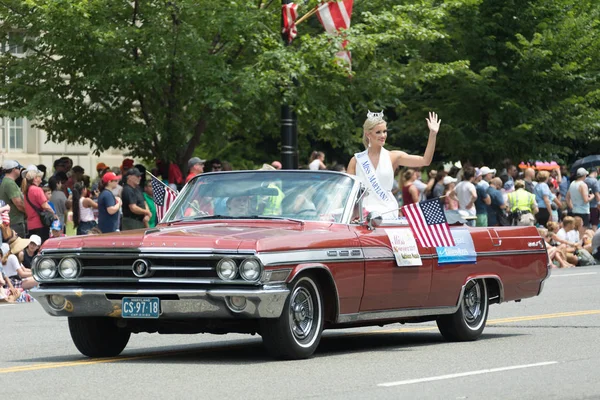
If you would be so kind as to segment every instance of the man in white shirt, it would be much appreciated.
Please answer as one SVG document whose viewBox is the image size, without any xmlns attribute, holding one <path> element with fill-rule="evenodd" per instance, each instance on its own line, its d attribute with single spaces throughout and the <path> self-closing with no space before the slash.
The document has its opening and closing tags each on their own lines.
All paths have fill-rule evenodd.
<svg viewBox="0 0 600 400">
<path fill-rule="evenodd" d="M 459 203 L 459 211 L 466 211 L 471 216 L 476 216 L 475 202 L 477 198 L 476 188 L 473 183 L 475 176 L 475 168 L 468 166 L 463 169 L 463 180 L 456 185 L 455 190 Z M 474 219 L 467 222 L 468 226 L 475 226 L 475 220 Z"/>
</svg>

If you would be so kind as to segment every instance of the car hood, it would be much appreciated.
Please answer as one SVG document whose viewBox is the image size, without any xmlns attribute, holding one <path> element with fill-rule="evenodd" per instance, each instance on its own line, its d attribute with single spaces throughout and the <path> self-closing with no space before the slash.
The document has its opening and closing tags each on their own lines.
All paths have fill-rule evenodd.
<svg viewBox="0 0 600 400">
<path fill-rule="evenodd" d="M 117 249 L 133 249 L 144 248 L 182 250 L 246 251 L 250 250 L 259 251 L 266 251 L 301 248 L 308 246 L 333 231 L 339 231 L 341 226 L 347 235 L 349 230 L 343 225 L 334 226 L 330 223 L 300 223 L 284 221 L 241 221 L 229 221 L 225 222 L 209 222 L 190 224 L 183 224 L 138 230 L 99 235 L 90 235 L 51 239 L 44 243 L 42 250 L 55 249 L 102 249 L 106 250 Z"/>
</svg>

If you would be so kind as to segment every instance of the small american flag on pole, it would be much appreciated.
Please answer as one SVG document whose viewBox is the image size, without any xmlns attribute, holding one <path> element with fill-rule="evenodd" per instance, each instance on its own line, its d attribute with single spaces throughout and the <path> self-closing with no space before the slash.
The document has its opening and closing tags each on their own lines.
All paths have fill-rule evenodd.
<svg viewBox="0 0 600 400">
<path fill-rule="evenodd" d="M 445 247 L 456 246 L 450 231 L 441 202 L 439 198 L 433 199 L 417 203 L 410 204 L 402 207 L 401 210 L 407 219 L 414 234 L 422 247 Z"/>
<path fill-rule="evenodd" d="M 176 198 L 178 193 L 172 189 L 167 186 L 152 174 L 151 179 L 152 179 L 151 183 L 153 191 L 153 195 L 156 206 L 157 216 L 157 221 L 161 221 L 164 216 Z"/>
</svg>

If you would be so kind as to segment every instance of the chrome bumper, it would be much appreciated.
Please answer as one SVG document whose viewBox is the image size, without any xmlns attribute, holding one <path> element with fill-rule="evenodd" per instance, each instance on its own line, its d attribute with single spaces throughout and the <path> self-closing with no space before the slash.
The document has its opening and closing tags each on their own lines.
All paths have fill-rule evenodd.
<svg viewBox="0 0 600 400">
<path fill-rule="evenodd" d="M 209 318 L 278 318 L 281 314 L 286 300 L 290 291 L 284 286 L 266 288 L 246 289 L 169 290 L 159 289 L 142 289 L 138 290 L 124 289 L 95 289 L 48 287 L 42 287 L 31 290 L 31 294 L 43 307 L 48 314 L 55 316 L 80 317 L 95 316 L 121 317 L 121 298 L 125 296 L 152 297 L 171 296 L 176 295 L 178 299 L 161 299 L 160 303 L 161 311 L 159 318 L 180 319 Z M 231 303 L 231 297 L 242 297 L 246 299 L 246 305 L 241 309 L 235 309 Z M 49 301 L 52 295 L 63 296 L 66 300 L 62 306 L 58 306 Z M 108 296 L 117 298 L 110 300 Z"/>
</svg>

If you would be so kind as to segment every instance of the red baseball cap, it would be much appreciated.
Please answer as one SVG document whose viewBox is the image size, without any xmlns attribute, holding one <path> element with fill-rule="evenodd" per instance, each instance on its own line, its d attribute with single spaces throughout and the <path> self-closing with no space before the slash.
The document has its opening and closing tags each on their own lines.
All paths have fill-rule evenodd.
<svg viewBox="0 0 600 400">
<path fill-rule="evenodd" d="M 111 181 L 116 180 L 118 180 L 117 176 L 115 173 L 111 172 L 108 172 L 104 174 L 102 178 L 103 183 L 106 184 Z"/>
</svg>

